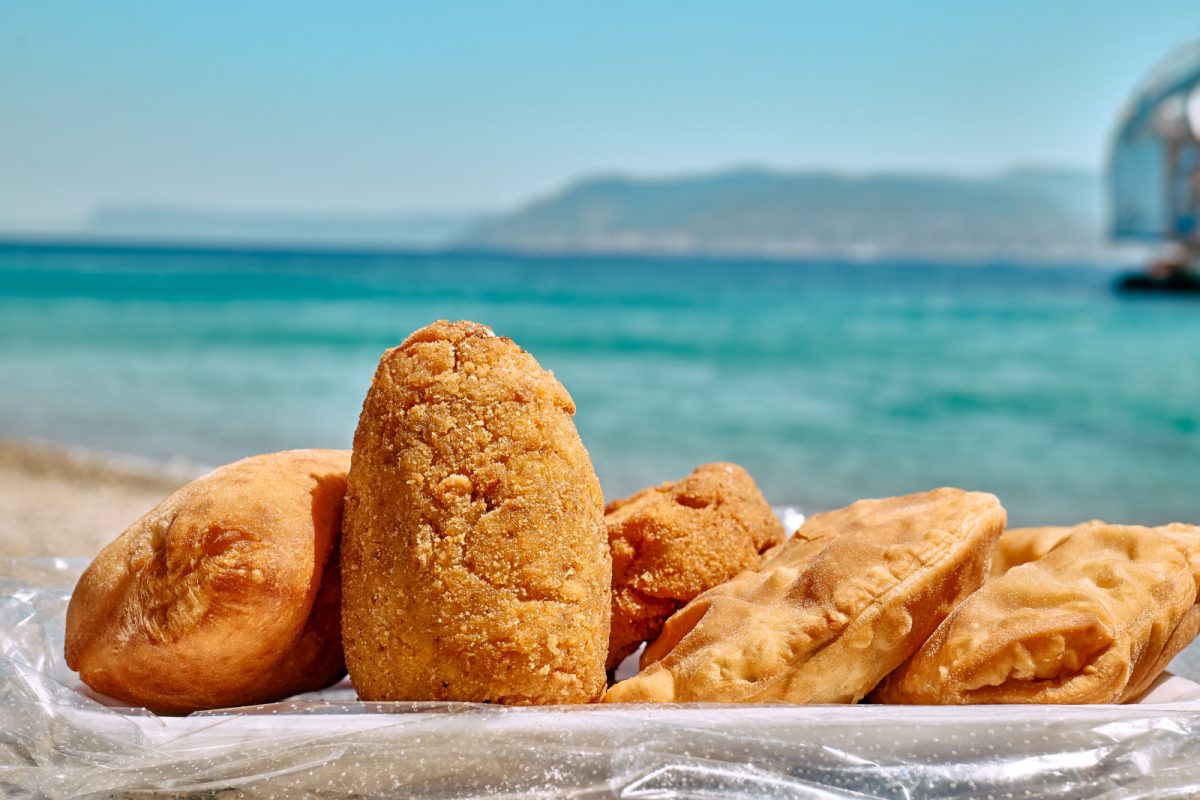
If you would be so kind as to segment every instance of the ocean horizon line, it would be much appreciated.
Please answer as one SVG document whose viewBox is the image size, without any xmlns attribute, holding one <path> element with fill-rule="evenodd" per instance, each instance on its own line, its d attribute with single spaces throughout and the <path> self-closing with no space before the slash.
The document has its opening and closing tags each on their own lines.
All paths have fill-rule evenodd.
<svg viewBox="0 0 1200 800">
<path fill-rule="evenodd" d="M 1132 266 L 1129 260 L 1074 259 L 1007 254 L 990 258 L 972 259 L 933 255 L 911 255 L 899 254 L 864 256 L 836 253 L 795 256 L 701 252 L 688 253 L 587 250 L 533 250 L 444 246 L 264 242 L 258 241 L 201 241 L 197 240 L 56 235 L 49 236 L 0 233 L 0 251 L 102 252 L 168 254 L 286 256 L 306 255 L 354 258 L 382 257 L 415 259 L 430 258 L 466 261 L 480 259 L 529 262 L 601 262 L 669 264 L 758 265 L 796 266 L 825 265 L 904 267 L 941 267 L 959 269 L 1016 269 L 1020 270 L 1075 269 L 1118 271 Z"/>
</svg>

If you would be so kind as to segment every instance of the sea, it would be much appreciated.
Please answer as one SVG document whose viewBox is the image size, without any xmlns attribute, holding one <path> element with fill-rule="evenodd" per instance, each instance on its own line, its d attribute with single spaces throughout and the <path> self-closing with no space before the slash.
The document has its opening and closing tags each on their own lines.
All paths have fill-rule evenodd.
<svg viewBox="0 0 1200 800">
<path fill-rule="evenodd" d="M 175 248 L 0 245 L 0 437 L 40 439 L 178 464 L 217 465 L 254 453 L 301 447 L 348 447 L 379 355 L 436 318 L 476 320 L 517 341 L 563 382 L 577 402 L 577 424 L 609 499 L 686 474 L 700 463 L 719 460 L 745 465 L 772 503 L 812 513 L 854 501 L 950 485 L 996 493 L 1016 525 L 1063 524 L 1093 518 L 1132 523 L 1200 522 L 1200 299 L 1176 297 L 1130 298 L 1112 293 L 1113 270 L 1094 267 L 970 266 L 924 264 L 521 256 L 463 253 L 356 253 L 189 250 Z"/>
</svg>

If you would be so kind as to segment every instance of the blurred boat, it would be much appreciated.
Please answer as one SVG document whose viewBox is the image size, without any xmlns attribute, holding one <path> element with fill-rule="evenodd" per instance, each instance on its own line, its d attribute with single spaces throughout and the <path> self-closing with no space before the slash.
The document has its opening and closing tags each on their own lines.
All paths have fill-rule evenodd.
<svg viewBox="0 0 1200 800">
<path fill-rule="evenodd" d="M 1176 49 L 1143 79 L 1124 108 L 1120 118 L 1109 165 L 1113 238 L 1120 240 L 1157 243 L 1163 251 L 1145 272 L 1125 274 L 1117 279 L 1116 290 L 1200 293 L 1200 276 L 1195 268 L 1200 258 L 1200 68 L 1200 40 Z"/>
</svg>

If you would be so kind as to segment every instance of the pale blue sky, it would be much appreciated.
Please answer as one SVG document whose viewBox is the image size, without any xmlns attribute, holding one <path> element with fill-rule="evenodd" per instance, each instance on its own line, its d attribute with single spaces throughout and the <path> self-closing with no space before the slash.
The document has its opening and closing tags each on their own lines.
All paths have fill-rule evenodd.
<svg viewBox="0 0 1200 800">
<path fill-rule="evenodd" d="M 434 3 L 300 2 L 57 2 L 34 0 L 0 5 L 0 228 L 33 230 L 69 226 L 102 204 L 165 203 L 212 209 L 313 212 L 380 212 L 504 207 L 550 191 L 573 178 L 596 171 L 661 174 L 745 165 L 871 171 L 885 169 L 979 173 L 1027 162 L 1099 168 L 1116 110 L 1138 78 L 1170 49 L 1200 35 L 1200 3 L 1191 2 L 724 2 L 446 2 Z"/>
</svg>

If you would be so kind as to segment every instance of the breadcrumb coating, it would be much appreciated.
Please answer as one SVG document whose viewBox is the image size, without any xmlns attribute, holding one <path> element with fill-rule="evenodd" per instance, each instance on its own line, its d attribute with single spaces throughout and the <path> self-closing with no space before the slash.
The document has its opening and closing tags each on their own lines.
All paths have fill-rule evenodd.
<svg viewBox="0 0 1200 800">
<path fill-rule="evenodd" d="M 583 703 L 598 700 L 605 686 L 604 662 L 610 611 L 611 560 L 604 531 L 602 494 L 592 464 L 571 420 L 576 406 L 561 384 L 515 343 L 476 323 L 439 321 L 412 334 L 403 344 L 384 354 L 366 398 L 354 440 L 343 538 L 343 635 L 351 677 L 361 700 L 452 700 L 520 704 Z"/>
<path fill-rule="evenodd" d="M 704 463 L 682 480 L 644 489 L 630 497 L 609 503 L 604 516 L 613 560 L 612 624 L 608 648 L 607 669 L 612 670 L 643 643 L 656 638 L 667 618 L 698 594 L 729 579 L 745 569 L 758 566 L 763 552 L 785 540 L 784 528 L 747 471 L 733 463 Z"/>
</svg>

